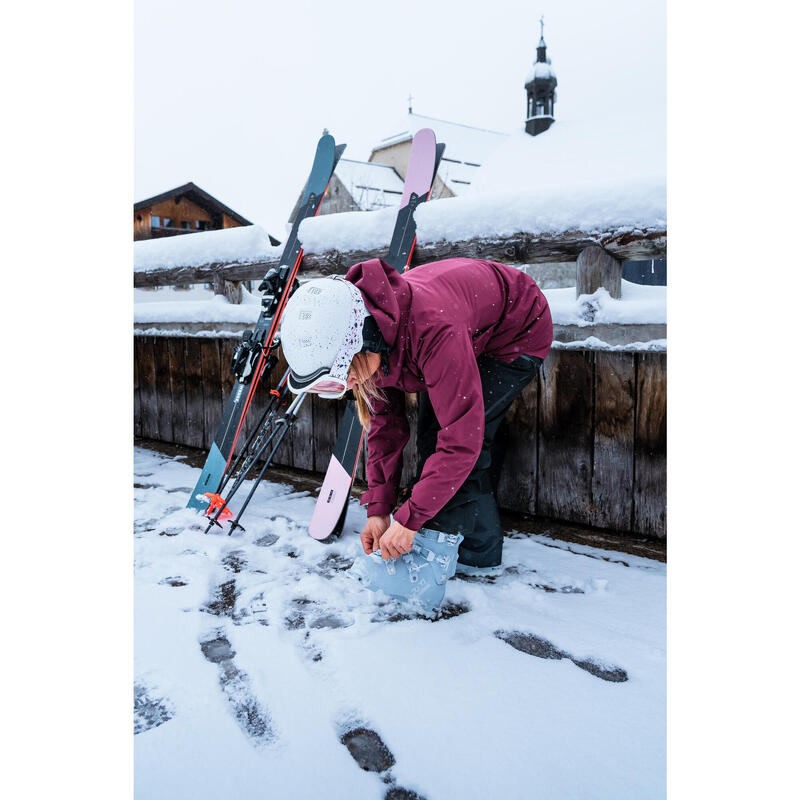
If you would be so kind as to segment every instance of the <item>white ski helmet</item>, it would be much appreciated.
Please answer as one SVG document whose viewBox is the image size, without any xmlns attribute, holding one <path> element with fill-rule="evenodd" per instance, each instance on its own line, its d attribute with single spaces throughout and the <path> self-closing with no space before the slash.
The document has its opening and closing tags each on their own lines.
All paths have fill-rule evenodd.
<svg viewBox="0 0 800 800">
<path fill-rule="evenodd" d="M 334 399 L 344 396 L 349 368 L 354 355 L 363 347 L 363 327 L 365 318 L 369 315 L 360 292 L 354 285 L 340 276 L 311 280 L 300 286 L 286 304 L 281 321 L 281 347 L 291 371 L 287 382 L 292 393 L 312 392 L 326 398 Z"/>
</svg>

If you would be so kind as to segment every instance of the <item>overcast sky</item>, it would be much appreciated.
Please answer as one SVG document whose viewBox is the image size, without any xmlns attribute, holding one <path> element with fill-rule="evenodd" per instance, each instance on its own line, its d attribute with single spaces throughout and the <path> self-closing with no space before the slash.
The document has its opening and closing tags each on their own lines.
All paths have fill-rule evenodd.
<svg viewBox="0 0 800 800">
<path fill-rule="evenodd" d="M 558 81 L 557 120 L 584 119 L 615 113 L 664 108 L 666 100 L 666 13 L 664 0 L 493 0 L 489 2 L 417 0 L 387 3 L 364 0 L 329 2 L 218 0 L 136 0 L 135 56 L 135 199 L 142 199 L 191 180 L 252 221 L 283 239 L 287 218 L 309 170 L 315 144 L 324 127 L 348 147 L 344 157 L 366 160 L 375 141 L 400 130 L 411 92 L 415 113 L 508 132 L 523 124 L 525 109 L 524 79 L 536 56 L 540 15 L 545 17 L 545 37 Z"/>
</svg>

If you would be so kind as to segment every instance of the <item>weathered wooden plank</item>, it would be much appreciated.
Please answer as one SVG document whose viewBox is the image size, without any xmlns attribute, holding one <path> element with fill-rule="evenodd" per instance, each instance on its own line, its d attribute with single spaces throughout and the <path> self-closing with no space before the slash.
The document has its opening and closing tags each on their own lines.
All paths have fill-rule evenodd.
<svg viewBox="0 0 800 800">
<path fill-rule="evenodd" d="M 666 537 L 666 388 L 667 373 L 665 352 L 644 352 L 636 354 L 636 416 L 633 502 L 634 506 L 634 530 L 642 535 Z"/>
<path fill-rule="evenodd" d="M 202 338 L 201 343 L 201 359 L 203 371 L 204 427 L 204 446 L 210 448 L 216 434 L 222 415 L 224 404 L 222 393 L 222 378 L 220 360 L 220 351 L 219 338 Z"/>
<path fill-rule="evenodd" d="M 138 337 L 134 336 L 133 345 L 133 368 L 134 372 L 133 377 L 134 409 L 134 437 L 141 437 L 141 405 L 139 389 L 139 355 L 137 343 Z"/>
<path fill-rule="evenodd" d="M 165 337 L 168 344 L 169 380 L 172 414 L 172 425 L 173 441 L 182 444 L 187 444 L 186 376 L 185 367 L 185 343 L 182 337 Z"/>
<path fill-rule="evenodd" d="M 174 443 L 173 428 L 173 412 L 170 382 L 170 370 L 168 337 L 156 336 L 153 340 L 153 349 L 155 365 L 156 399 L 156 411 L 158 419 L 159 441 Z"/>
<path fill-rule="evenodd" d="M 143 438 L 159 439 L 156 387 L 156 372 L 153 345 L 154 336 L 136 336 L 138 346 L 139 358 L 139 380 L 141 407 L 141 430 Z"/>
<path fill-rule="evenodd" d="M 338 409 L 339 403 L 321 398 L 315 395 L 305 402 L 311 406 L 313 422 L 314 468 L 317 472 L 322 473 L 326 471 L 331 457 L 338 433 Z"/>
<path fill-rule="evenodd" d="M 588 524 L 591 516 L 593 424 L 592 401 L 594 353 L 586 351 L 552 350 L 540 371 L 537 514 Z"/>
<path fill-rule="evenodd" d="M 625 531 L 631 531 L 633 500 L 635 363 L 633 353 L 598 351 L 595 356 L 594 447 L 593 459 L 591 525 Z"/>
<path fill-rule="evenodd" d="M 493 239 L 474 238 L 466 241 L 420 244 L 416 245 L 412 265 L 456 256 L 476 258 L 505 262 L 538 263 L 576 261 L 581 251 L 592 245 L 599 245 L 619 261 L 663 258 L 666 254 L 666 229 L 649 230 L 645 229 L 624 233 L 609 231 L 591 234 L 579 231 L 573 231 L 535 236 L 527 234 L 516 234 L 508 237 Z M 214 282 L 215 278 L 229 281 L 260 280 L 268 269 L 279 265 L 278 258 L 248 264 L 212 263 L 206 265 L 134 272 L 134 287 L 140 287 L 186 283 Z M 352 264 L 385 255 L 385 249 L 380 250 L 330 251 L 322 253 L 304 253 L 303 270 L 325 274 L 342 273 Z"/>
<path fill-rule="evenodd" d="M 538 380 L 533 380 L 516 399 L 506 417 L 508 423 L 505 458 L 501 471 L 497 494 L 497 500 L 500 507 L 523 513 L 536 514 L 536 481 L 538 461 L 537 452 L 539 389 Z"/>
<path fill-rule="evenodd" d="M 233 351 L 238 344 L 240 340 L 239 338 L 218 338 L 220 353 L 220 365 L 223 397 L 226 402 L 232 390 L 236 379 L 230 372 L 230 364 Z"/>
<path fill-rule="evenodd" d="M 577 264 L 577 276 L 576 297 L 585 294 L 592 294 L 601 288 L 605 288 L 609 293 L 611 297 L 617 299 L 621 298 L 622 264 L 619 260 L 610 255 L 604 248 L 593 245 L 582 250 L 578 257 Z"/>
<path fill-rule="evenodd" d="M 185 365 L 186 429 L 186 445 L 204 449 L 204 403 L 203 386 L 204 380 L 201 357 L 201 340 L 196 337 L 187 337 L 183 340 L 184 346 Z"/>
<path fill-rule="evenodd" d="M 292 430 L 292 455 L 294 467 L 298 469 L 314 470 L 314 438 L 312 401 L 313 395 L 307 397 L 300 408 Z"/>
</svg>

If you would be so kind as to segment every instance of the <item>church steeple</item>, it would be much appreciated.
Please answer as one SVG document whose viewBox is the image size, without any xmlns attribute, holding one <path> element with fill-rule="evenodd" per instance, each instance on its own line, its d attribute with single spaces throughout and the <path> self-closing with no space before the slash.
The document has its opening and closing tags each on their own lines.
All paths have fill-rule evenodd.
<svg viewBox="0 0 800 800">
<path fill-rule="evenodd" d="M 525 86 L 527 95 L 526 132 L 534 136 L 548 129 L 554 120 L 554 107 L 556 96 L 557 79 L 547 54 L 547 48 L 543 33 L 544 24 L 543 16 L 540 20 L 541 29 L 539 42 L 537 48 L 537 59 L 526 81 Z"/>
</svg>

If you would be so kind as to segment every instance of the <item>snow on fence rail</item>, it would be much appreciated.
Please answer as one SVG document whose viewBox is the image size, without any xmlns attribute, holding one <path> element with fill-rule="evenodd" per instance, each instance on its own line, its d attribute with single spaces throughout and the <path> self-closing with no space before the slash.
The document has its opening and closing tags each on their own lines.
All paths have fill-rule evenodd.
<svg viewBox="0 0 800 800">
<path fill-rule="evenodd" d="M 651 537 L 666 537 L 666 351 L 566 349 L 552 349 L 537 380 L 530 384 L 511 408 L 510 419 L 516 434 L 507 441 L 507 454 L 498 493 L 499 505 L 510 510 Z M 233 381 L 227 367 L 238 338 L 135 335 L 134 340 L 134 428 L 136 436 L 208 449 L 211 444 Z M 303 406 L 295 427 L 276 454 L 275 464 L 324 473 L 335 441 L 344 401 L 327 401 L 315 396 Z M 411 437 L 404 456 L 403 486 L 411 485 L 416 469 L 414 396 L 408 398 Z M 286 365 L 279 364 L 271 375 L 270 386 L 258 391 L 244 433 L 249 433 Z M 363 462 L 357 477 L 364 480 Z"/>
<path fill-rule="evenodd" d="M 581 253 L 591 247 L 600 247 L 618 262 L 662 258 L 666 255 L 666 226 L 653 228 L 615 229 L 591 232 L 578 230 L 538 234 L 522 233 L 499 237 L 477 237 L 467 240 L 418 243 L 412 260 L 414 264 L 457 256 L 478 258 L 508 263 L 537 263 L 577 261 Z M 176 264 L 174 256 L 165 256 L 163 266 L 158 266 L 150 253 L 147 261 L 138 259 L 134 271 L 134 287 L 139 288 L 187 283 L 212 283 L 260 280 L 268 269 L 279 264 L 279 248 L 269 248 L 275 255 L 261 256 L 256 252 L 244 253 L 237 261 L 213 259 L 210 250 L 204 250 L 209 260 L 193 259 L 192 263 Z M 302 271 L 323 274 L 343 273 L 352 264 L 385 255 L 386 247 L 382 246 L 371 249 L 328 250 L 320 252 L 304 252 Z M 171 242 L 177 239 L 198 237 L 206 234 L 192 234 L 163 241 Z"/>
</svg>

